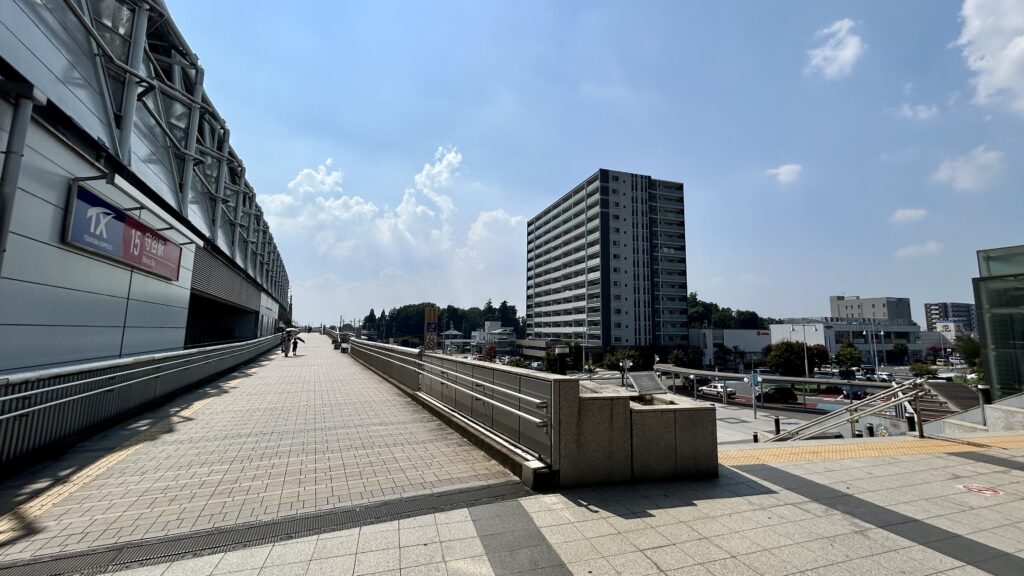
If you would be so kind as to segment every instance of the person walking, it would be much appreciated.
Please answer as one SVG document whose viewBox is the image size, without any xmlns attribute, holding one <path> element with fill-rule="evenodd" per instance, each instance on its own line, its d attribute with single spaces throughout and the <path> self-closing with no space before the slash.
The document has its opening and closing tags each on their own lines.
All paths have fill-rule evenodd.
<svg viewBox="0 0 1024 576">
<path fill-rule="evenodd" d="M 281 348 L 281 352 L 287 357 L 288 357 L 291 346 L 291 340 L 289 334 L 284 334 L 282 338 Z"/>
<path fill-rule="evenodd" d="M 291 342 L 291 348 L 293 356 L 297 356 L 297 352 L 298 342 L 301 341 L 305 343 L 304 339 L 303 339 L 297 335 L 293 335 Z"/>
</svg>

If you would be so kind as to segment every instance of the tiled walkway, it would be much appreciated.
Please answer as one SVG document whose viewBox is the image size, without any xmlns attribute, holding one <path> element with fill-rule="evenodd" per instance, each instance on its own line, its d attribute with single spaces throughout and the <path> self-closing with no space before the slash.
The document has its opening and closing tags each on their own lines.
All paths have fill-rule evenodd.
<svg viewBox="0 0 1024 576">
<path fill-rule="evenodd" d="M 42 479 L 55 477 L 63 467 L 78 470 L 64 482 L 27 501 L 0 520 L 0 561 L 74 550 L 365 503 L 513 480 L 510 474 L 394 388 L 348 356 L 333 350 L 327 337 L 310 334 L 296 357 L 284 357 L 277 353 L 179 401 L 170 416 L 164 408 L 81 445 L 57 461 L 4 483 L 5 501 Z"/>
<path fill-rule="evenodd" d="M 968 453 L 989 462 L 965 458 L 962 453 L 901 456 L 722 468 L 719 480 L 570 490 L 325 534 L 317 537 L 119 572 L 133 576 L 279 576 L 283 575 L 398 576 L 779 576 L 790 574 L 830 576 L 923 576 L 932 574 L 1021 576 L 1024 569 L 1024 449 Z M 999 494 L 988 495 L 963 488 L 975 484 L 998 489 Z"/>
<path fill-rule="evenodd" d="M 130 576 L 788 576 L 980 575 L 1017 576 L 1024 574 L 1024 436 L 978 438 L 967 444 L 910 438 L 796 443 L 722 451 L 719 479 L 575 489 L 410 515 L 394 521 L 369 521 L 350 529 L 331 529 L 303 539 L 268 543 L 119 571 Z M 114 434 L 69 454 L 103 453 L 64 483 L 19 507 L 35 532 L 1 550 L 4 559 L 83 545 L 66 531 L 108 525 L 98 538 L 135 538 L 172 531 L 191 534 L 198 527 L 247 519 L 278 518 L 302 511 L 327 510 L 378 498 L 409 502 L 409 495 L 430 491 L 430 501 L 441 501 L 451 489 L 473 485 L 500 486 L 511 477 L 394 390 L 348 358 L 327 348 L 326 340 L 315 337 L 296 360 L 274 357 L 240 377 L 176 405 L 173 417 L 143 421 L 146 436 L 133 444 Z M 14 569 L 0 563 L 0 576 Z"/>
</svg>

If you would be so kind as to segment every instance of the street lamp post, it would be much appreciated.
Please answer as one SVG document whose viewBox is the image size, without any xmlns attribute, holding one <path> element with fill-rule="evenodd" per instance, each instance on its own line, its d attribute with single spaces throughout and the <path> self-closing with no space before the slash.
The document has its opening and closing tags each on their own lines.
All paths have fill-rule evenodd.
<svg viewBox="0 0 1024 576">
<path fill-rule="evenodd" d="M 802 329 L 804 355 L 805 377 L 809 379 L 809 367 L 806 334 L 806 329 L 809 325 L 814 329 L 814 333 L 818 331 L 817 326 L 813 324 L 797 324 L 791 326 L 791 336 L 795 329 L 799 325 Z"/>
</svg>

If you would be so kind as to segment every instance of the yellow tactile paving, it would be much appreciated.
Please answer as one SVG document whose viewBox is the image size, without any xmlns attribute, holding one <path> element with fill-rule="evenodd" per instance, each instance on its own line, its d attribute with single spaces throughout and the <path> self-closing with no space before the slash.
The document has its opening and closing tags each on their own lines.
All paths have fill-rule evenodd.
<svg viewBox="0 0 1024 576">
<path fill-rule="evenodd" d="M 920 439 L 883 442 L 858 442 L 803 445 L 797 444 L 779 445 L 775 447 L 719 452 L 719 464 L 729 466 L 810 461 L 835 460 L 876 457 L 979 451 L 987 449 L 987 447 L 1009 449 L 1014 448 L 1024 448 L 1024 435 L 1012 436 L 971 438 L 971 444 L 937 439 Z"/>
<path fill-rule="evenodd" d="M 127 457 L 144 443 L 153 439 L 169 430 L 174 423 L 188 418 L 219 393 L 213 393 L 194 402 L 182 410 L 159 422 L 137 435 L 114 451 L 69 477 L 54 487 L 26 502 L 0 518 L 0 546 L 15 537 L 24 525 L 39 517 L 54 506 Z M 229 383 L 225 388 L 234 387 Z"/>
</svg>

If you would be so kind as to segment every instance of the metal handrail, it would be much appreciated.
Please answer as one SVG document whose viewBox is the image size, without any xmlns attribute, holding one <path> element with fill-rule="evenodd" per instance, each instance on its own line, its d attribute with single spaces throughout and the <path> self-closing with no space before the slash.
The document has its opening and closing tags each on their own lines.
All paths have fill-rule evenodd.
<svg viewBox="0 0 1024 576">
<path fill-rule="evenodd" d="M 786 440 L 790 438 L 798 433 L 824 422 L 835 418 L 845 412 L 856 413 L 860 407 L 878 401 L 875 394 L 853 403 L 840 409 L 823 415 L 795 428 L 781 433 L 767 440 L 767 442 Z M 886 390 L 877 394 L 888 394 L 900 392 L 913 387 L 917 383 L 916 379 Z M 846 422 L 844 418 L 840 423 Z"/>
<path fill-rule="evenodd" d="M 489 388 L 501 391 L 502 393 L 509 394 L 534 403 L 537 408 L 546 408 L 546 401 L 518 393 L 507 389 L 469 376 L 461 373 L 451 371 L 438 364 L 433 364 L 419 360 L 415 361 L 425 366 L 430 366 L 441 370 L 442 375 L 449 374 Z M 386 353 L 404 359 L 404 358 L 396 353 L 388 351 L 383 351 Z M 414 369 L 416 369 L 406 364 L 402 365 Z"/>
<path fill-rule="evenodd" d="M 894 397 L 894 398 L 872 407 L 862 412 L 856 412 L 851 414 L 836 422 L 828 423 L 828 426 L 807 431 L 797 436 L 790 438 L 790 440 L 801 440 L 815 434 L 827 431 L 831 429 L 886 409 L 906 401 L 907 398 L 901 397 Z M 912 399 L 923 392 L 923 389 L 915 388 L 909 392 L 908 398 Z"/>
<path fill-rule="evenodd" d="M 209 350 L 225 349 L 239 344 L 224 344 L 195 349 L 181 350 L 92 362 L 26 372 L 0 373 L 0 385 L 12 385 L 65 376 L 83 372 L 107 369 L 132 364 L 140 361 L 160 359 L 181 356 L 187 356 Z M 248 340 L 247 343 L 263 342 L 281 335 L 276 334 L 253 340 Z"/>
<path fill-rule="evenodd" d="M 50 392 L 68 387 L 99 381 L 164 366 L 211 356 L 218 354 L 220 350 L 206 354 L 186 356 L 160 364 L 156 364 L 75 381 L 49 387 L 6 396 L 0 396 L 0 402 L 2 402 L 43 393 Z M 250 349 L 272 337 L 265 338 L 246 342 Z M 102 370 L 102 366 L 98 368 L 91 366 L 85 370 L 76 370 L 75 372 Z M 54 376 L 45 376 L 47 377 L 30 380 L 24 380 L 20 382 L 28 382 L 51 378 Z M 209 349 L 207 348 L 189 350 L 198 353 Z M 148 359 L 154 357 L 142 357 Z"/>
<path fill-rule="evenodd" d="M 366 353 L 388 361 L 394 362 L 418 373 L 448 385 L 454 386 L 472 396 L 499 408 L 505 411 L 526 419 L 532 422 L 539 427 L 547 427 L 547 421 L 543 420 L 490 399 L 464 387 L 456 383 L 447 381 L 440 377 L 410 365 L 390 359 L 369 350 L 369 347 L 362 345 L 355 345 Z M 530 398 L 530 400 L 538 404 L 538 408 L 546 408 L 546 402 Z M 421 360 L 415 360 L 413 361 L 423 365 L 429 365 Z M 496 387 L 507 393 L 516 394 L 508 390 L 498 387 Z M 485 385 L 489 385 L 480 381 L 476 381 Z M 394 353 L 386 352 L 389 354 L 395 355 Z"/>
<path fill-rule="evenodd" d="M 219 355 L 215 358 L 199 362 L 191 362 L 186 366 L 151 374 L 125 382 L 39 405 L 6 414 L 0 415 L 0 421 L 46 408 L 113 390 L 142 381 L 188 369 L 226 358 L 246 353 L 266 342 L 272 336 L 252 341 L 248 341 L 248 345 L 229 354 Z M 87 379 L 4 397 L 0 397 L 0 401 L 19 398 L 44 393 L 63 388 L 121 376 L 129 373 L 156 368 L 189 360 L 193 360 L 217 355 L 218 351 L 208 354 L 179 359 L 174 361 Z"/>
</svg>

